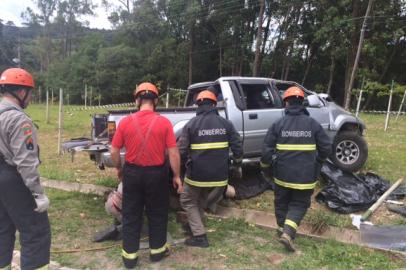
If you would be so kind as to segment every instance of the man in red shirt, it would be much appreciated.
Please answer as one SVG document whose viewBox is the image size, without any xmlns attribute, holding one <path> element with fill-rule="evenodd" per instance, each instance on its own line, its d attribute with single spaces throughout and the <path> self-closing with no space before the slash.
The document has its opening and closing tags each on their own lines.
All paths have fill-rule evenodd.
<svg viewBox="0 0 406 270">
<path fill-rule="evenodd" d="M 111 155 L 113 163 L 117 170 L 118 176 L 123 183 L 123 203 L 122 207 L 123 223 L 123 243 L 122 256 L 125 267 L 129 269 L 133 268 L 137 265 L 140 235 L 143 219 L 144 207 L 148 218 L 149 234 L 150 256 L 151 261 L 159 261 L 169 254 L 168 246 L 166 242 L 169 202 L 168 170 L 165 164 L 165 155 L 167 151 L 171 168 L 173 172 L 173 185 L 180 194 L 183 188 L 180 176 L 180 158 L 172 126 L 169 120 L 155 112 L 155 108 L 158 102 L 158 89 L 152 83 L 144 82 L 138 86 L 134 93 L 135 98 L 139 111 L 122 119 L 113 138 L 111 149 Z M 120 157 L 120 150 L 123 146 L 126 150 L 123 170 Z"/>
</svg>

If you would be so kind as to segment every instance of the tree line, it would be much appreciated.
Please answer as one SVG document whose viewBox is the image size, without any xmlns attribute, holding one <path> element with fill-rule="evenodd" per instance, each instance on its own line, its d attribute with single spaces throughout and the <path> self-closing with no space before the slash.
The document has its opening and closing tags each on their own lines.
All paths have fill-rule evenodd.
<svg viewBox="0 0 406 270">
<path fill-rule="evenodd" d="M 101 30 L 89 29 L 82 17 L 94 15 L 95 4 L 88 0 L 33 0 L 37 10 L 28 9 L 22 14 L 27 26 L 19 28 L 8 22 L 0 21 L 0 65 L 1 69 L 14 64 L 13 59 L 20 57 L 22 66 L 34 72 L 42 89 L 63 87 L 69 95 L 72 103 L 80 103 L 83 98 L 85 84 L 101 96 L 103 103 L 128 101 L 136 84 L 142 81 L 149 80 L 158 84 L 163 91 L 169 87 L 185 88 L 192 83 L 214 80 L 221 76 L 257 76 L 296 81 L 313 90 L 330 94 L 337 103 L 344 104 L 348 92 L 350 81 L 367 7 L 371 4 L 371 12 L 365 21 L 364 35 L 358 68 L 355 73 L 354 88 L 360 88 L 362 80 L 370 85 L 389 86 L 394 79 L 397 84 L 406 84 L 406 2 L 402 0 L 276 0 L 103 0 L 101 5 L 108 14 L 113 30 Z M 381 97 L 386 94 L 388 87 L 369 87 L 363 106 L 369 109 L 382 109 L 387 101 Z"/>
</svg>

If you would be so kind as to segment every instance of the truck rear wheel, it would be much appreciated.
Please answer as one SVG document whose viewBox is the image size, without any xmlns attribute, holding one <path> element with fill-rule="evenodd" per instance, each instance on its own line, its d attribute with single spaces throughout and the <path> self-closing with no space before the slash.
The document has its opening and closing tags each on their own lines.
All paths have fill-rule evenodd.
<svg viewBox="0 0 406 270">
<path fill-rule="evenodd" d="M 366 142 L 362 136 L 358 133 L 353 131 L 342 131 L 335 137 L 333 145 L 333 152 L 331 157 L 333 162 L 341 169 L 345 171 L 353 172 L 357 171 L 362 168 L 367 159 L 368 155 L 368 147 Z"/>
</svg>

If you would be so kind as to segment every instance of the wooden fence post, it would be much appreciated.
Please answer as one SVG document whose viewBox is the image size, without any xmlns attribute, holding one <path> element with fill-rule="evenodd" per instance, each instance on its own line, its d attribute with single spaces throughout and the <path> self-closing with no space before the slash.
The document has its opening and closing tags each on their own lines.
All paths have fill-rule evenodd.
<svg viewBox="0 0 406 270">
<path fill-rule="evenodd" d="M 41 87 L 40 85 L 38 90 L 39 94 L 38 99 L 38 104 L 41 104 Z"/>
<path fill-rule="evenodd" d="M 85 104 L 85 110 L 87 107 L 87 84 L 85 84 L 85 98 L 84 96 Z"/>
<path fill-rule="evenodd" d="M 49 89 L 47 89 L 46 94 L 46 124 L 49 124 Z"/>
<path fill-rule="evenodd" d="M 389 123 L 389 119 L 391 107 L 392 97 L 394 85 L 394 80 L 392 80 L 392 83 L 390 93 L 387 112 L 385 123 L 385 126 L 384 131 L 386 131 L 388 127 Z"/>
<path fill-rule="evenodd" d="M 358 117 L 359 113 L 360 106 L 362 98 L 363 91 L 364 85 L 364 83 L 365 77 L 363 77 L 362 83 L 359 96 L 358 99 L 357 105 L 356 112 L 355 116 Z"/>
<path fill-rule="evenodd" d="M 169 106 L 169 87 L 166 94 L 166 108 L 170 107 Z"/>
<path fill-rule="evenodd" d="M 406 94 L 406 90 L 405 90 L 401 103 L 397 114 L 395 122 L 396 121 L 397 121 L 402 109 L 405 99 Z"/>
<path fill-rule="evenodd" d="M 59 93 L 59 110 L 58 129 L 58 155 L 61 155 L 62 153 L 61 145 L 62 141 L 62 135 L 63 129 L 62 131 L 63 125 L 63 92 L 62 88 L 60 88 Z"/>
<path fill-rule="evenodd" d="M 93 89 L 91 85 L 90 87 L 90 94 L 89 103 L 91 107 L 92 105 L 92 95 Z"/>
</svg>

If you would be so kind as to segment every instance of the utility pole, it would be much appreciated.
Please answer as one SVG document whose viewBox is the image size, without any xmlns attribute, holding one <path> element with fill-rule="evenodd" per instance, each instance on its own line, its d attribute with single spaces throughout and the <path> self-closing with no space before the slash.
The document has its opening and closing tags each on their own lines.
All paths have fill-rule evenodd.
<svg viewBox="0 0 406 270">
<path fill-rule="evenodd" d="M 253 76 L 255 77 L 259 75 L 260 71 L 260 57 L 261 52 L 260 50 L 262 42 L 263 30 L 262 24 L 263 22 L 264 9 L 265 4 L 265 0 L 260 0 L 260 8 L 258 20 L 258 27 L 256 40 L 256 44 L 255 57 L 253 65 Z"/>
<path fill-rule="evenodd" d="M 350 106 L 351 100 L 351 92 L 359 62 L 360 55 L 362 50 L 365 32 L 366 31 L 367 21 L 372 8 L 372 5 L 374 0 L 369 0 L 367 9 L 364 18 L 361 30 L 359 43 L 356 56 L 352 70 L 349 84 L 348 85 L 348 89 L 346 89 L 345 95 L 346 97 L 344 106 L 348 111 Z"/>
</svg>

